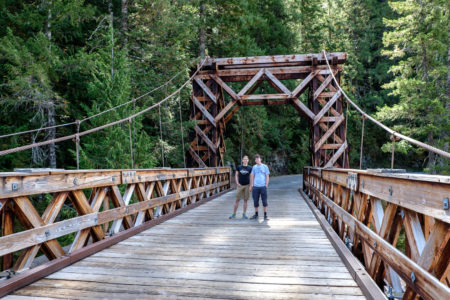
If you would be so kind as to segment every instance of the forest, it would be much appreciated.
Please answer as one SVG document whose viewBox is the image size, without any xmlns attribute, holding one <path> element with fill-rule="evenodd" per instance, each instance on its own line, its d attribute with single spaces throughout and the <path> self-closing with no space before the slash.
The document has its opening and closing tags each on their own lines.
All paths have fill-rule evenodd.
<svg viewBox="0 0 450 300">
<path fill-rule="evenodd" d="M 448 152 L 450 140 L 450 33 L 449 22 L 450 2 L 443 0 L 356 1 L 344 0 L 116 0 L 1 0 L 0 6 L 0 151 L 72 134 L 124 118 L 157 103 L 183 84 L 202 57 L 229 57 L 292 54 L 330 52 L 347 52 L 348 59 L 344 66 L 342 88 L 364 111 L 398 132 Z M 130 168 L 131 153 L 129 139 L 133 136 L 133 168 L 183 167 L 183 155 L 187 146 L 181 142 L 181 127 L 185 140 L 194 124 L 189 119 L 189 100 L 191 89 L 189 83 L 181 93 L 156 110 L 143 114 L 128 124 L 120 124 L 82 137 L 80 141 L 79 168 L 86 169 Z M 231 165 L 239 164 L 241 154 L 253 155 L 259 153 L 276 174 L 301 173 L 303 167 L 310 164 L 308 123 L 291 107 L 256 106 L 242 108 L 227 126 L 225 162 Z M 74 140 L 68 141 L 0 156 L 0 171 L 11 171 L 15 168 L 54 168 L 77 169 Z M 395 145 L 395 168 L 435 174 L 450 174 L 449 160 L 400 140 Z M 389 134 L 371 123 L 365 122 L 362 168 L 390 168 L 392 146 Z M 349 106 L 346 110 L 351 168 L 359 168 L 362 119 L 360 114 Z M 31 133 L 9 136 L 3 135 L 42 128 Z M 98 115 L 99 113 L 121 104 L 120 108 Z M 43 129 L 65 123 L 57 128 Z"/>
</svg>

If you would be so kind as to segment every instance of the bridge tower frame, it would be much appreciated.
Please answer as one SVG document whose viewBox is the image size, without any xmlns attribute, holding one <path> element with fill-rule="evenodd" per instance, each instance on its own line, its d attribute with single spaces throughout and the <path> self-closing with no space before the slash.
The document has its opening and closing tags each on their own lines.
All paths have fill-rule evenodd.
<svg viewBox="0 0 450 300">
<path fill-rule="evenodd" d="M 301 116 L 307 119 L 310 127 L 310 147 L 311 167 L 338 167 L 349 168 L 348 145 L 346 138 L 346 124 L 343 110 L 344 106 L 342 95 L 332 77 L 323 54 L 299 54 L 292 55 L 222 58 L 207 58 L 199 71 L 193 78 L 193 91 L 190 100 L 190 120 L 196 121 L 194 129 L 190 134 L 190 140 L 188 160 L 188 166 L 204 167 L 208 166 L 213 167 L 224 165 L 225 142 L 224 133 L 226 125 L 241 106 L 261 105 L 291 105 L 298 111 Z M 336 79 L 340 81 L 343 64 L 347 57 L 346 53 L 339 52 L 326 54 Z M 275 94 L 253 94 L 265 80 L 279 93 Z M 292 92 L 281 81 L 291 79 L 303 79 Z M 236 93 L 228 82 L 247 82 L 243 88 Z M 308 103 L 304 104 L 300 99 L 300 95 L 308 92 Z M 225 93 L 231 97 L 230 101 L 226 102 Z"/>
</svg>

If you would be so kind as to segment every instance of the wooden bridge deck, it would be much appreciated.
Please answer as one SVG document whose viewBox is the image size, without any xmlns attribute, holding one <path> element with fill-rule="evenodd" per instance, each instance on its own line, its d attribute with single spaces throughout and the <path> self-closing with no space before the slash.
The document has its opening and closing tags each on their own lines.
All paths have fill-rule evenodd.
<svg viewBox="0 0 450 300">
<path fill-rule="evenodd" d="M 236 192 L 231 192 L 154 227 L 74 264 L 9 295 L 5 299 L 26 299 L 30 297 L 57 298 L 105 298 L 109 299 L 152 298 L 205 298 L 238 299 L 366 299 L 363 295 L 308 207 L 296 190 L 301 184 L 301 176 L 286 176 L 272 179 L 269 194 L 269 222 L 241 220 L 242 205 L 236 220 L 228 220 Z M 253 204 L 249 201 L 249 214 L 253 214 Z"/>
</svg>

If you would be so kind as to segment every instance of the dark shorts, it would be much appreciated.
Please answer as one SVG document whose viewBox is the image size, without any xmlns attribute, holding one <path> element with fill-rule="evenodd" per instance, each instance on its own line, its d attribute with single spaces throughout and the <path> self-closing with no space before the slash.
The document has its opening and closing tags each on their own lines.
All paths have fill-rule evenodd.
<svg viewBox="0 0 450 300">
<path fill-rule="evenodd" d="M 254 203 L 254 207 L 259 207 L 259 199 L 261 195 L 261 197 L 262 203 L 264 207 L 267 207 L 267 188 L 265 187 L 253 187 L 252 191 L 252 195 Z"/>
</svg>

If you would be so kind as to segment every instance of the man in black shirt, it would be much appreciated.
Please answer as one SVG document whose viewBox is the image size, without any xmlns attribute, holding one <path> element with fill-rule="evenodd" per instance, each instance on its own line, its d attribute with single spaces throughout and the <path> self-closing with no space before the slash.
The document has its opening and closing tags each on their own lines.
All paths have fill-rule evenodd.
<svg viewBox="0 0 450 300">
<path fill-rule="evenodd" d="M 247 205 L 249 197 L 249 192 L 250 174 L 253 168 L 247 164 L 249 160 L 248 156 L 244 156 L 242 159 L 242 164 L 237 167 L 235 174 L 235 179 L 237 186 L 236 197 L 236 201 L 234 206 L 234 210 L 233 214 L 228 219 L 233 219 L 235 218 L 240 199 L 244 198 L 243 211 L 243 219 L 248 219 L 247 214 L 246 216 Z"/>
</svg>

